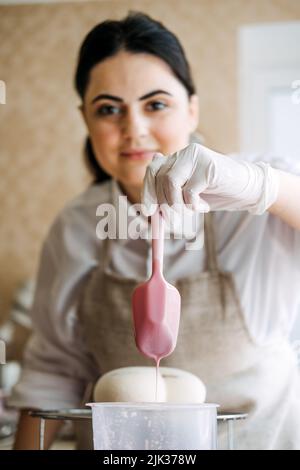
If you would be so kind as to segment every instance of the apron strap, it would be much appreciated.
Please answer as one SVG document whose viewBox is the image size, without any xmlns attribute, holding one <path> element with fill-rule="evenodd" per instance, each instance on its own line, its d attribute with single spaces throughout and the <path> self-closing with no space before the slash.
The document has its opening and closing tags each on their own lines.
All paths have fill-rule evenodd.
<svg viewBox="0 0 300 470">
<path fill-rule="evenodd" d="M 216 252 L 215 235 L 213 227 L 213 216 L 211 212 L 204 214 L 204 229 L 205 239 L 206 261 L 206 267 L 208 271 L 215 273 L 219 272 Z"/>
<path fill-rule="evenodd" d="M 111 258 L 112 244 L 111 240 L 107 237 L 102 242 L 101 259 L 102 271 L 107 273 Z"/>
<path fill-rule="evenodd" d="M 204 226 L 205 238 L 206 260 L 206 269 L 212 274 L 217 276 L 219 289 L 219 297 L 220 305 L 222 309 L 224 316 L 225 314 L 225 288 L 222 277 L 222 274 L 218 267 L 218 263 L 217 259 L 215 238 L 215 234 L 213 226 L 213 216 L 212 211 L 204 215 Z"/>
</svg>

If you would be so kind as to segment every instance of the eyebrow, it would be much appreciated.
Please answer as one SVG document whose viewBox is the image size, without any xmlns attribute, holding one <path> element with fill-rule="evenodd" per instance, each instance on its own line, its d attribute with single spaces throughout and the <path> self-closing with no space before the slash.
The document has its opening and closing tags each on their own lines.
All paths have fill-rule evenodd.
<svg viewBox="0 0 300 470">
<path fill-rule="evenodd" d="M 108 94 L 99 94 L 91 101 L 91 105 L 92 104 L 101 99 L 108 99 L 113 100 L 118 102 L 122 102 L 124 101 L 122 98 Z M 165 94 L 171 96 L 172 96 L 169 92 L 162 90 L 154 90 L 144 95 L 137 99 L 140 101 L 144 100 L 153 96 L 157 94 Z"/>
</svg>

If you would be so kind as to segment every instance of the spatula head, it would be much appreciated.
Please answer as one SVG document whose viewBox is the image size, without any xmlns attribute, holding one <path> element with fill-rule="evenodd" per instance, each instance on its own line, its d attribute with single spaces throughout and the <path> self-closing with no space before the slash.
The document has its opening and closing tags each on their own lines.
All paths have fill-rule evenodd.
<svg viewBox="0 0 300 470">
<path fill-rule="evenodd" d="M 177 340 L 180 318 L 181 299 L 178 290 L 173 286 L 166 282 L 162 276 L 154 276 L 148 281 L 140 285 L 134 290 L 132 298 L 132 304 L 135 340 L 138 349 L 145 355 L 157 361 L 171 354 L 175 348 Z"/>
</svg>

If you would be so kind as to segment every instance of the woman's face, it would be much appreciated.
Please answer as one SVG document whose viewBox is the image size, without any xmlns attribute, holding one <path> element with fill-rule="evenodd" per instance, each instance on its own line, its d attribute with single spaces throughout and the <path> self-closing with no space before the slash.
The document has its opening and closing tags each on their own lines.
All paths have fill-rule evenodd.
<svg viewBox="0 0 300 470">
<path fill-rule="evenodd" d="M 198 103 L 196 94 L 189 98 L 185 88 L 172 72 L 164 61 L 153 55 L 141 53 L 135 54 L 123 51 L 112 57 L 106 59 L 92 68 L 90 78 L 83 101 L 82 111 L 97 160 L 104 170 L 119 182 L 128 194 L 140 193 L 146 168 L 155 152 L 160 152 L 166 155 L 171 154 L 187 145 L 189 141 L 189 135 L 198 125 Z"/>
</svg>

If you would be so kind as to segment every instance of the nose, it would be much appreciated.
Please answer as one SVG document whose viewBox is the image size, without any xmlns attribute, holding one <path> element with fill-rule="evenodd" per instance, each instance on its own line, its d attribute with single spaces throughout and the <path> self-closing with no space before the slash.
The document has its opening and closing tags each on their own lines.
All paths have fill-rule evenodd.
<svg viewBox="0 0 300 470">
<path fill-rule="evenodd" d="M 137 140 L 147 135 L 148 133 L 148 123 L 146 118 L 140 112 L 132 110 L 128 110 L 123 117 L 121 125 L 121 129 L 123 138 L 133 140 Z"/>
</svg>

